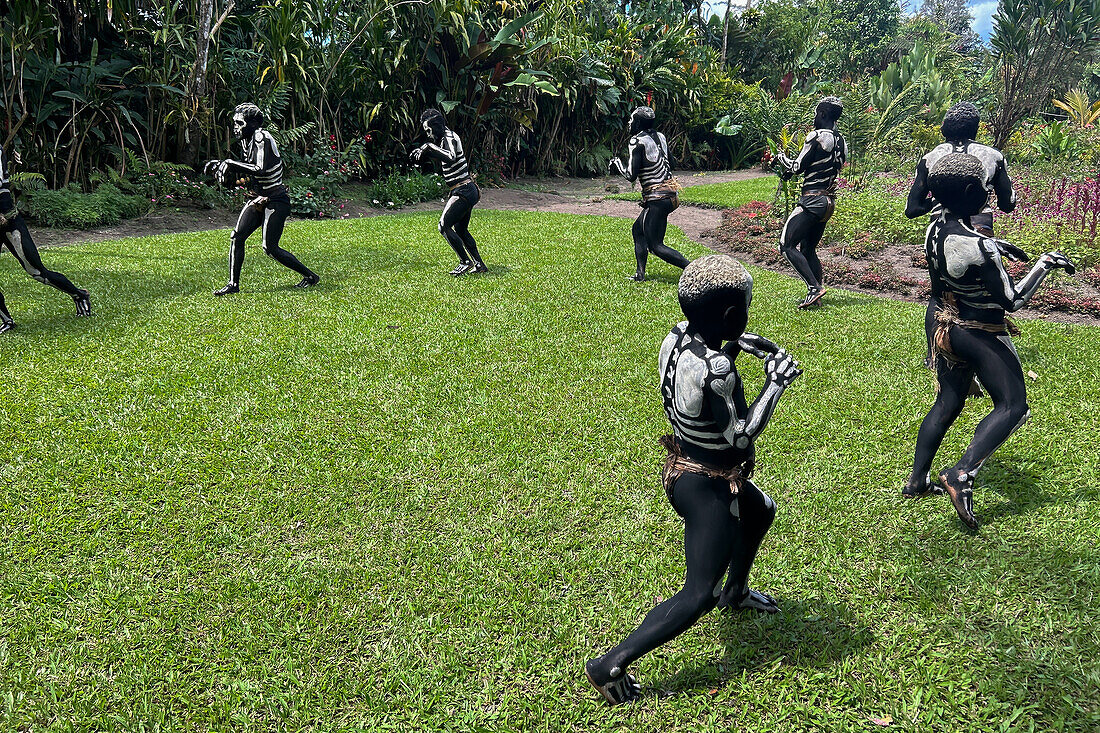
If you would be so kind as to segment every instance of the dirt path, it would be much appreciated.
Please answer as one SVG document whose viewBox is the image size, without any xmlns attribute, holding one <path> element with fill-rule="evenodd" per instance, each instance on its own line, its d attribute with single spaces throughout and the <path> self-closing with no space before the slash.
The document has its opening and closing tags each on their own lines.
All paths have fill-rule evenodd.
<svg viewBox="0 0 1100 733">
<path fill-rule="evenodd" d="M 621 181 L 609 184 L 607 179 L 562 178 L 558 179 L 518 179 L 501 188 L 484 189 L 479 209 L 542 211 L 635 218 L 639 212 L 636 202 L 607 199 L 609 186 L 618 192 Z M 168 210 L 158 209 L 148 215 L 111 226 L 88 230 L 34 228 L 33 236 L 41 248 L 123 238 L 229 229 L 235 220 L 238 211 L 224 208 L 207 210 L 191 209 Z M 689 238 L 700 242 L 702 232 L 716 227 L 721 219 L 719 211 L 683 205 L 673 216 L 672 224 L 681 227 Z M 702 174 L 683 171 L 676 173 L 683 186 L 728 182 L 758 177 L 765 174 L 758 171 L 708 172 Z M 345 209 L 353 218 L 384 215 L 388 212 L 367 206 L 361 202 L 350 202 Z M 400 212 L 438 211 L 440 203 L 433 201 L 402 208 Z"/>
</svg>

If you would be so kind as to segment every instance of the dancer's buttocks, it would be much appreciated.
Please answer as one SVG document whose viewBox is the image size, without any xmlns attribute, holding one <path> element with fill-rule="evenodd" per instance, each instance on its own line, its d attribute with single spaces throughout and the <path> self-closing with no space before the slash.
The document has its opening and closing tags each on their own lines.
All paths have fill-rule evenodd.
<svg viewBox="0 0 1100 733">
<path fill-rule="evenodd" d="M 835 196 L 822 192 L 803 192 L 799 200 L 798 205 L 806 212 L 817 218 L 822 224 L 828 221 L 835 211 Z"/>
<path fill-rule="evenodd" d="M 467 181 L 458 183 L 450 188 L 450 196 L 459 196 L 468 206 L 472 207 L 478 203 L 480 199 L 480 189 L 472 179 L 468 179 Z"/>
</svg>

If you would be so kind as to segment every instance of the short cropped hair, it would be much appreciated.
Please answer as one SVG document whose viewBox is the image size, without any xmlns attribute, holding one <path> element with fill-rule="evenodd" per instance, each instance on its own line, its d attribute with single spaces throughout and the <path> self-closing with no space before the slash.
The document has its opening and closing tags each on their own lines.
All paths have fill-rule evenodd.
<svg viewBox="0 0 1100 733">
<path fill-rule="evenodd" d="M 984 184 L 985 171 L 981 161 L 974 156 L 964 153 L 951 153 L 938 160 L 928 174 L 928 187 L 934 198 L 949 209 L 955 208 L 962 202 L 968 186 Z"/>
<path fill-rule="evenodd" d="M 679 280 L 678 295 L 682 310 L 690 319 L 714 317 L 731 305 L 742 304 L 747 308 L 752 288 L 752 277 L 742 263 L 731 255 L 713 254 L 696 259 L 687 265 Z"/>
<path fill-rule="evenodd" d="M 264 116 L 259 107 L 252 103 L 243 103 L 236 106 L 235 110 L 235 114 L 241 114 L 247 126 L 254 127 L 259 127 L 263 125 L 264 121 Z"/>
<path fill-rule="evenodd" d="M 820 100 L 816 107 L 815 115 L 824 118 L 825 121 L 835 123 L 841 116 L 843 109 L 843 104 L 840 98 L 833 96 L 827 96 Z"/>
<path fill-rule="evenodd" d="M 969 102 L 963 102 L 953 105 L 945 115 L 941 127 L 941 132 L 946 140 L 952 141 L 973 139 L 977 136 L 980 122 L 980 113 L 976 106 Z"/>
</svg>

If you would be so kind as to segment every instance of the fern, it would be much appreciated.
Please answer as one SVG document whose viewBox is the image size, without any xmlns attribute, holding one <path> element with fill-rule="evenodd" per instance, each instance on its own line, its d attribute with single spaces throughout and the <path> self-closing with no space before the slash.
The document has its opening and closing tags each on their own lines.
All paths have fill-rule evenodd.
<svg viewBox="0 0 1100 733">
<path fill-rule="evenodd" d="M 294 143 L 304 139 L 307 135 L 313 131 L 316 126 L 314 122 L 310 121 L 296 127 L 283 130 L 276 125 L 269 124 L 264 128 L 272 134 L 279 146 L 282 148 L 288 147 Z"/>
<path fill-rule="evenodd" d="M 40 190 L 46 188 L 46 179 L 43 174 L 34 172 L 21 172 L 12 174 L 11 181 L 24 190 Z"/>
</svg>

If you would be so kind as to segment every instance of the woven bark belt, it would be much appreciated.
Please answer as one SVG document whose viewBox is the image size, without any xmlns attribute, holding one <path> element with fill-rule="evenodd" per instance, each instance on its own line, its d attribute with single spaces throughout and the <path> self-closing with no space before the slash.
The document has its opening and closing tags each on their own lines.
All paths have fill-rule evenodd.
<svg viewBox="0 0 1100 733">
<path fill-rule="evenodd" d="M 678 192 L 684 189 L 674 176 L 667 179 L 662 183 L 647 187 L 643 187 L 642 192 L 643 200 L 652 200 L 662 198 L 678 197 Z"/>
<path fill-rule="evenodd" d="M 1004 323 L 996 324 L 961 319 L 959 313 L 954 293 L 945 293 L 941 305 L 935 311 L 935 324 L 932 337 L 932 351 L 934 362 L 942 358 L 949 367 L 954 367 L 964 362 L 952 350 L 950 338 L 950 329 L 955 326 L 966 329 L 983 331 L 997 335 L 1018 335 L 1020 331 L 1013 321 L 1006 316 Z"/>
<path fill-rule="evenodd" d="M 718 466 L 706 464 L 684 455 L 673 435 L 665 435 L 660 438 L 659 442 L 668 452 L 662 474 L 662 485 L 671 504 L 672 502 L 672 489 L 677 479 L 684 473 L 693 473 L 728 482 L 731 494 L 736 496 L 744 482 L 751 477 L 755 462 L 751 456 L 740 463 L 728 466 Z"/>
</svg>

